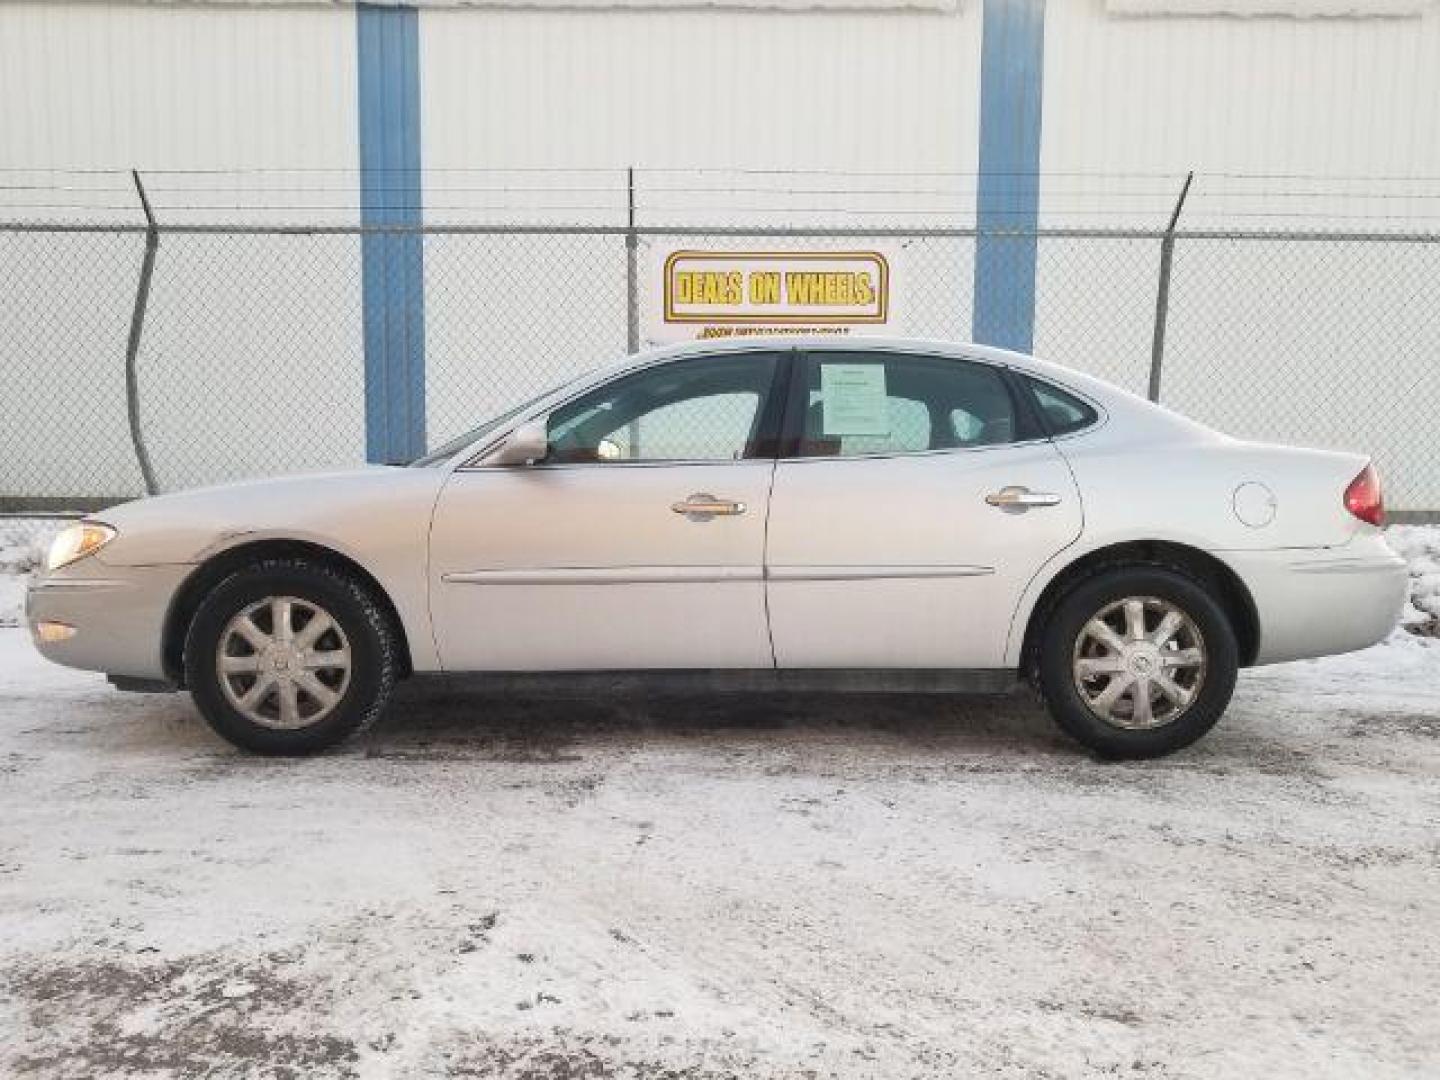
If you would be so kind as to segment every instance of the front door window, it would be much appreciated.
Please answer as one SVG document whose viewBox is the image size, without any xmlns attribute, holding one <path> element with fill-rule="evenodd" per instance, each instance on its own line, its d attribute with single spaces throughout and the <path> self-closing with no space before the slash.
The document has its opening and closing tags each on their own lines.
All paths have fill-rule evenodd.
<svg viewBox="0 0 1440 1080">
<path fill-rule="evenodd" d="M 549 453 L 546 464 L 737 461 L 754 455 L 777 366 L 775 355 L 763 353 L 711 358 L 699 357 L 668 363 L 618 379 L 557 409 L 549 418 Z"/>
</svg>

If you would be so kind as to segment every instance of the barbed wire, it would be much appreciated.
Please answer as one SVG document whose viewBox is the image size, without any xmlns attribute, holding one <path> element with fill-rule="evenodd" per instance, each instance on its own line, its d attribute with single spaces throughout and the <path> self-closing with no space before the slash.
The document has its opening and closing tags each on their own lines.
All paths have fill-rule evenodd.
<svg viewBox="0 0 1440 1080">
<path fill-rule="evenodd" d="M 988 176 L 1021 177 L 1082 177 L 1104 179 L 1184 179 L 1190 169 L 1158 170 L 992 170 L 918 169 L 876 170 L 840 168 L 786 168 L 735 166 L 648 167 L 608 166 L 428 166 L 416 167 L 298 166 L 265 166 L 190 168 L 139 167 L 147 176 L 253 176 L 299 174 L 357 175 L 362 173 L 442 175 L 459 174 L 579 174 L 623 176 L 632 170 L 637 177 L 647 175 L 840 176 L 863 177 L 973 177 Z M 1194 170 L 1197 179 L 1214 178 L 1237 180 L 1316 180 L 1341 183 L 1440 182 L 1440 174 L 1404 173 L 1349 173 L 1285 171 Z M 134 166 L 42 166 L 0 165 L 0 174 L 43 173 L 58 175 L 104 175 L 128 178 Z"/>
<path fill-rule="evenodd" d="M 211 214 L 218 221 L 347 221 L 363 213 L 369 201 L 381 200 L 380 214 L 422 215 L 427 222 L 587 224 L 635 219 L 651 225 L 796 218 L 810 224 L 891 222 L 951 226 L 983 220 L 987 227 L 1069 227 L 1081 224 L 1150 226 L 1167 216 L 1178 194 L 1180 174 L 1148 171 L 1011 171 L 987 175 L 1009 178 L 1001 205 L 984 205 L 980 172 L 755 168 L 746 167 L 636 168 L 521 166 L 501 168 L 447 167 L 381 170 L 374 175 L 347 167 L 156 169 L 145 174 L 156 212 L 173 223 Z M 1215 172 L 1197 174 L 1185 211 L 1186 225 L 1311 229 L 1377 227 L 1389 232 L 1426 231 L 1440 218 L 1440 177 Z M 134 215 L 138 210 L 128 169 L 0 167 L 0 220 L 82 222 L 95 215 Z"/>
</svg>

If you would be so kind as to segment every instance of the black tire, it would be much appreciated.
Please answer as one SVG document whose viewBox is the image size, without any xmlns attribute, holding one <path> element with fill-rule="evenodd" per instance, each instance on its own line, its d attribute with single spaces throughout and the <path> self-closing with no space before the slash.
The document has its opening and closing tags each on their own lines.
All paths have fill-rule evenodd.
<svg viewBox="0 0 1440 1080">
<path fill-rule="evenodd" d="M 203 600 L 189 627 L 183 652 L 187 685 L 200 712 L 220 736 L 241 749 L 264 755 L 307 755 L 332 747 L 370 725 L 383 711 L 400 670 L 397 636 L 385 611 L 369 589 L 339 569 L 300 558 L 264 558 L 238 570 L 217 584 Z M 233 618 L 254 604 L 276 596 L 296 597 L 328 613 L 343 633 L 350 650 L 349 677 L 337 704 L 311 724 L 281 729 L 256 722 L 234 706 L 221 686 L 218 655 L 222 635 Z"/>
<path fill-rule="evenodd" d="M 1110 759 L 1145 759 L 1166 755 L 1194 743 L 1217 723 L 1232 697 L 1238 668 L 1238 645 L 1229 618 L 1203 584 L 1178 569 L 1155 566 L 1111 568 L 1077 585 L 1062 598 L 1049 617 L 1042 633 L 1036 671 L 1039 690 L 1049 713 L 1063 731 L 1098 754 Z M 1204 640 L 1205 674 L 1187 707 L 1167 723 L 1147 728 L 1126 728 L 1101 718 L 1087 705 L 1075 681 L 1074 666 L 1077 643 L 1087 622 L 1110 605 L 1131 597 L 1153 597 L 1178 607 L 1195 624 Z"/>
</svg>

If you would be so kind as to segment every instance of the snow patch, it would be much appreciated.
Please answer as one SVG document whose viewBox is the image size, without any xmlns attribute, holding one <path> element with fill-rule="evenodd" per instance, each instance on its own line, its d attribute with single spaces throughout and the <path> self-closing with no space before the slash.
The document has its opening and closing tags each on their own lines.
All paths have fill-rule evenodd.
<svg viewBox="0 0 1440 1080">
<path fill-rule="evenodd" d="M 55 534 L 69 522 L 64 518 L 0 518 L 0 627 L 17 627 L 22 623 L 24 593 L 31 575 L 43 567 L 47 549 Z"/>
<path fill-rule="evenodd" d="M 1432 637 L 1440 637 L 1440 526 L 1394 526 L 1386 531 L 1386 541 L 1407 563 L 1411 579 L 1410 596 L 1401 620 L 1401 625 L 1410 632 Z"/>
</svg>

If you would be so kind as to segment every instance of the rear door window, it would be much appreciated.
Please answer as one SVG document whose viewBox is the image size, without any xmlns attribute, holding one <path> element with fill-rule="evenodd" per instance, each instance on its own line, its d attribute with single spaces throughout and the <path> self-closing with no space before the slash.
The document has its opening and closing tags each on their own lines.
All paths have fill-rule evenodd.
<svg viewBox="0 0 1440 1080">
<path fill-rule="evenodd" d="M 801 374 L 804 408 L 795 425 L 799 428 L 798 456 L 809 457 L 918 453 L 937 450 L 978 448 L 1017 441 L 1017 420 L 1014 402 L 1001 371 L 989 365 L 955 358 L 900 354 L 870 353 L 858 351 L 814 352 L 805 357 Z"/>
</svg>

